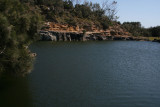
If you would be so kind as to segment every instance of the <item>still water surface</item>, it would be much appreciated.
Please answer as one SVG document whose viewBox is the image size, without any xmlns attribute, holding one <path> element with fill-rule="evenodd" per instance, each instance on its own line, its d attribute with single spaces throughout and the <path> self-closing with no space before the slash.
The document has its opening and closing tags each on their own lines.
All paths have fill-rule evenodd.
<svg viewBox="0 0 160 107">
<path fill-rule="evenodd" d="M 58 43 L 46 42 L 38 42 L 34 44 L 30 47 L 32 51 L 37 53 L 38 55 L 36 59 L 34 69 L 31 74 L 24 78 L 12 77 L 2 77 L 0 83 L 0 107 L 160 107 L 160 43 L 145 42 L 125 41 L 111 41 L 109 42 L 62 42 Z"/>
</svg>

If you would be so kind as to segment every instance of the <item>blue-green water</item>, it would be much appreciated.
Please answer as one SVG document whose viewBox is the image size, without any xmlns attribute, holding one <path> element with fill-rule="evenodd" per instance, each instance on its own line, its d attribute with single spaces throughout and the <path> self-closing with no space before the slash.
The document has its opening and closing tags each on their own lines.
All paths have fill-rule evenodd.
<svg viewBox="0 0 160 107">
<path fill-rule="evenodd" d="M 111 41 L 109 42 L 62 42 L 58 43 L 48 42 L 38 42 L 33 44 L 30 48 L 32 52 L 36 52 L 38 55 L 36 59 L 34 69 L 31 74 L 24 78 L 16 77 L 3 77 L 0 82 L 0 107 L 160 107 L 160 44 L 158 43 L 147 42 L 125 41 Z"/>
</svg>

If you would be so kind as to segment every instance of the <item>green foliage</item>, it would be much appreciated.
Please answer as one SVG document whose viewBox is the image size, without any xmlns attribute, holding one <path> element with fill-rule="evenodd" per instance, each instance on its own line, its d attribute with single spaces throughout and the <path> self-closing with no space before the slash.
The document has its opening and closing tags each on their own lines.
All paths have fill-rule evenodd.
<svg viewBox="0 0 160 107">
<path fill-rule="evenodd" d="M 37 4 L 40 8 L 47 21 L 50 21 L 62 24 L 67 24 L 75 26 L 79 25 L 81 27 L 89 26 L 90 21 L 92 23 L 91 27 L 94 23 L 95 26 L 96 24 L 98 28 L 99 26 L 99 29 L 106 29 L 110 26 L 111 20 L 106 16 L 105 11 L 100 5 L 101 4 L 95 3 L 95 4 L 91 2 L 85 2 L 82 4 L 75 4 L 71 1 L 73 0 L 45 0 L 45 3 L 44 0 L 38 0 L 33 4 Z M 86 23 L 86 19 L 89 22 L 89 23 Z"/>
<path fill-rule="evenodd" d="M 139 22 L 124 22 L 122 25 L 122 27 L 132 34 L 134 36 L 142 36 L 142 31 L 141 33 L 142 28 L 141 27 L 141 23 Z"/>
<path fill-rule="evenodd" d="M 1 43 L 0 41 L 0 46 L 3 46 L 6 42 L 7 39 L 8 41 L 9 37 L 9 24 L 7 18 L 1 14 L 0 15 L 0 37 Z"/>
<path fill-rule="evenodd" d="M 144 28 L 142 27 L 140 22 L 124 22 L 121 26 L 126 30 L 129 32 L 134 36 L 138 36 L 153 37 L 160 37 L 160 26 L 148 28 Z"/>
<path fill-rule="evenodd" d="M 160 26 L 156 26 L 158 27 L 152 27 L 148 29 L 153 37 L 160 37 Z"/>
<path fill-rule="evenodd" d="M 30 43 L 32 41 L 37 38 L 37 30 L 40 28 L 41 24 L 41 20 L 42 18 L 40 14 L 39 13 L 39 9 L 25 3 L 25 2 L 29 2 L 24 0 L 20 2 L 19 0 L 1 0 L 0 3 L 0 72 L 7 72 L 16 74 L 21 75 L 23 75 L 27 73 L 31 70 L 32 66 L 33 58 L 30 51 L 27 48 L 27 47 Z M 31 9 L 32 7 L 32 11 Z"/>
</svg>

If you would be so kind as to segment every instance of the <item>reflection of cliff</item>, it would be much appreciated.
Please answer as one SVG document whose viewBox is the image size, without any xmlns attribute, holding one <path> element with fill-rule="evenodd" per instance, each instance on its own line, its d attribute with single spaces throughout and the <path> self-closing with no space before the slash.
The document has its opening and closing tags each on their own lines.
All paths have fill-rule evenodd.
<svg viewBox="0 0 160 107">
<path fill-rule="evenodd" d="M 120 26 L 121 25 L 117 25 L 110 27 L 106 30 L 101 30 L 99 29 L 95 26 L 86 26 L 85 28 L 81 28 L 78 26 L 75 27 L 75 26 L 66 25 L 58 24 L 51 22 L 47 22 L 43 28 L 43 29 L 41 32 L 40 30 L 41 40 L 62 41 L 79 41 L 96 40 L 142 40 L 142 38 L 140 38 L 132 37 L 131 34 L 123 30 Z M 144 41 L 144 38 L 143 39 Z"/>
<path fill-rule="evenodd" d="M 0 107 L 32 107 L 32 98 L 29 87 L 28 80 L 26 78 L 16 77 L 11 76 L 8 76 L 0 78 Z"/>
</svg>

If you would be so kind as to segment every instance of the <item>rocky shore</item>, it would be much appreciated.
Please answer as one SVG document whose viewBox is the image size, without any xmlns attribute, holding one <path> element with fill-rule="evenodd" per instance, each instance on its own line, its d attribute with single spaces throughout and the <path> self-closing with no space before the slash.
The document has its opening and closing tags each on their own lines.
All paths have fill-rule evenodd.
<svg viewBox="0 0 160 107">
<path fill-rule="evenodd" d="M 112 35 L 108 35 L 107 32 L 100 33 L 90 32 L 83 33 L 71 32 L 63 32 L 47 31 L 41 31 L 39 32 L 40 36 L 40 40 L 43 41 L 97 41 L 112 40 L 128 40 L 143 41 L 148 41 L 148 38 L 142 37 L 138 37 L 126 36 L 120 35 L 122 36 Z"/>
<path fill-rule="evenodd" d="M 159 39 L 155 39 L 151 42 L 159 42 L 160 44 L 160 40 Z"/>
</svg>

